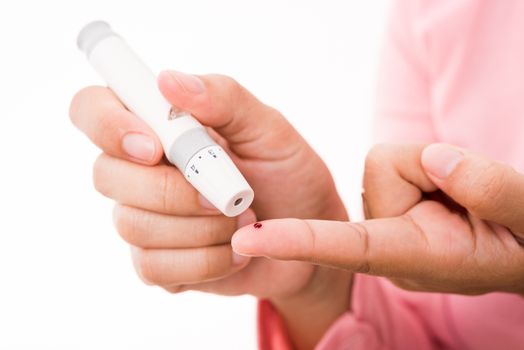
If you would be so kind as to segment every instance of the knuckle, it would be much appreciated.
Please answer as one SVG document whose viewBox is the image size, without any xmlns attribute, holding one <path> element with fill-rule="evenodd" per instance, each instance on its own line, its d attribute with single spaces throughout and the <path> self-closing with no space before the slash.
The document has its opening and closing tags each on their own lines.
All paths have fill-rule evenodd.
<svg viewBox="0 0 524 350">
<path fill-rule="evenodd" d="M 144 222 L 147 221 L 146 216 L 142 211 L 133 209 L 119 204 L 116 204 L 113 211 L 113 220 L 117 231 L 124 240 L 134 246 L 141 247 L 146 247 L 148 240 L 148 230 L 144 228 Z"/>
<path fill-rule="evenodd" d="M 216 78 L 219 83 L 220 86 L 227 91 L 237 91 L 242 88 L 241 87 L 239 83 L 233 78 L 229 76 L 225 75 L 216 75 Z"/>
<path fill-rule="evenodd" d="M 135 254 L 136 263 L 135 261 L 137 272 L 140 278 L 147 284 L 159 284 L 160 280 L 158 271 L 152 254 L 147 251 L 143 250 Z"/>
<path fill-rule="evenodd" d="M 212 249 L 203 249 L 202 256 L 202 261 L 201 268 L 199 272 L 199 279 L 202 280 L 207 280 L 212 278 L 215 277 L 214 268 L 216 266 L 214 263 L 214 254 L 212 253 Z"/>
<path fill-rule="evenodd" d="M 291 134 L 296 132 L 291 126 L 282 113 L 276 108 L 272 106 L 263 103 L 256 99 L 251 99 L 250 107 L 253 109 L 257 107 L 257 106 L 261 106 L 264 115 L 268 122 L 275 126 L 276 130 L 280 132 L 286 132 L 281 136 L 291 136 Z"/>
<path fill-rule="evenodd" d="M 211 220 L 206 220 L 199 224 L 199 230 L 200 236 L 203 242 L 212 242 L 214 236 L 214 232 L 216 232 L 215 227 L 216 224 Z"/>
<path fill-rule="evenodd" d="M 213 220 L 205 220 L 200 223 L 199 222 L 198 231 L 198 236 L 203 244 L 212 244 L 216 235 L 217 230 L 215 221 Z M 195 233 L 197 229 L 195 226 Z"/>
<path fill-rule="evenodd" d="M 88 97 L 92 95 L 96 87 L 92 86 L 87 87 L 83 88 L 77 92 L 75 94 L 72 98 L 69 108 L 69 116 L 72 123 L 76 126 L 78 126 L 80 121 L 79 118 L 80 114 L 79 112 L 83 105 L 84 101 L 88 100 Z"/>
<path fill-rule="evenodd" d="M 213 244 L 230 243 L 231 237 L 235 231 L 235 222 L 227 218 L 220 216 L 216 216 L 218 217 L 213 217 L 208 220 L 203 221 L 198 228 L 202 242 L 209 244 Z"/>
<path fill-rule="evenodd" d="M 177 200 L 179 197 L 179 182 L 177 176 L 176 170 L 172 167 L 167 166 L 163 166 L 161 172 L 161 181 L 159 181 L 159 195 L 162 208 L 164 212 L 176 212 L 179 205 L 179 200 Z"/>
<path fill-rule="evenodd" d="M 375 174 L 377 170 L 384 166 L 384 162 L 388 160 L 389 148 L 388 144 L 375 144 L 369 151 L 366 157 L 365 162 L 365 168 L 366 174 L 368 173 Z"/>
<path fill-rule="evenodd" d="M 496 208 L 508 180 L 505 172 L 500 172 L 498 166 L 494 163 L 492 163 L 479 172 L 477 172 L 469 177 L 469 186 L 466 187 L 465 197 L 465 201 L 469 210 L 473 214 L 481 214 L 486 208 L 486 204 L 489 203 L 491 208 Z M 461 189 L 457 187 L 455 190 L 459 191 Z"/>
<path fill-rule="evenodd" d="M 283 149 L 290 146 L 289 145 L 290 140 L 297 140 L 294 142 L 301 142 L 297 137 L 299 136 L 297 132 L 278 109 L 263 103 L 254 98 L 251 98 L 249 106 L 253 110 L 260 106 L 262 107 L 261 111 L 265 117 L 266 125 L 271 127 L 273 131 L 272 134 L 277 140 L 281 140 Z M 249 114 L 250 112 L 249 108 L 246 108 Z"/>
<path fill-rule="evenodd" d="M 245 99 L 247 92 L 238 81 L 233 78 L 229 76 L 223 75 L 217 75 L 216 78 L 221 91 L 225 91 L 225 96 L 227 96 L 227 100 L 234 105 L 241 101 Z"/>
<path fill-rule="evenodd" d="M 406 290 L 411 291 L 415 291 L 416 289 L 411 282 L 408 282 L 407 280 L 396 278 L 390 278 L 389 280 L 397 287 Z"/>
<path fill-rule="evenodd" d="M 178 285 L 174 284 L 176 285 L 171 285 L 164 287 L 163 288 L 168 292 L 174 294 L 179 294 L 189 290 L 188 286 L 184 285 Z"/>
<path fill-rule="evenodd" d="M 231 269 L 231 264 L 226 262 L 231 261 L 231 248 L 226 246 L 220 247 L 214 247 L 210 246 L 200 250 L 200 255 L 199 259 L 200 263 L 198 270 L 197 280 L 204 281 L 220 278 L 228 274 Z"/>
<path fill-rule="evenodd" d="M 372 250 L 370 247 L 370 235 L 368 230 L 366 226 L 359 223 L 354 224 L 349 226 L 357 233 L 361 243 L 361 259 L 360 263 L 356 266 L 355 271 L 359 273 L 367 274 L 372 272 L 371 256 Z"/>
<path fill-rule="evenodd" d="M 116 117 L 122 112 L 119 108 L 115 107 L 109 107 L 100 112 L 100 117 L 95 119 L 93 139 L 98 140 L 98 142 L 102 147 L 106 146 L 107 147 L 116 142 L 120 142 L 120 134 L 122 131 L 121 118 Z"/>
<path fill-rule="evenodd" d="M 109 197 L 111 196 L 111 187 L 107 179 L 106 175 L 107 157 L 105 154 L 100 154 L 97 158 L 94 163 L 92 173 L 93 183 L 96 190 L 103 195 Z"/>
<path fill-rule="evenodd" d="M 370 150 L 366 156 L 365 160 L 363 180 L 363 188 L 365 192 L 370 191 L 374 193 L 375 188 L 375 184 L 379 181 L 384 174 L 385 168 L 390 161 L 390 157 L 389 154 L 390 150 L 387 144 L 375 144 Z"/>
</svg>

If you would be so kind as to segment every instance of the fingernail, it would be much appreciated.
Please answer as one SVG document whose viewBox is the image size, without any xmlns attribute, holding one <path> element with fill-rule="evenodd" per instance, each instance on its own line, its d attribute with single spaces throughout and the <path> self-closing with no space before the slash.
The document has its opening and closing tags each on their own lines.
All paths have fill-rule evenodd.
<svg viewBox="0 0 524 350">
<path fill-rule="evenodd" d="M 237 217 L 237 229 L 241 228 L 245 226 L 253 223 L 256 222 L 256 216 L 252 209 L 248 209 Z"/>
<path fill-rule="evenodd" d="M 215 206 L 199 193 L 198 196 L 198 200 L 200 204 L 203 208 L 213 210 L 218 211 L 218 210 Z"/>
<path fill-rule="evenodd" d="M 123 137 L 122 142 L 122 147 L 125 152 L 130 156 L 137 159 L 144 161 L 151 161 L 154 157 L 156 152 L 155 147 L 155 143 L 152 138 L 146 135 L 137 133 L 128 133 Z"/>
<path fill-rule="evenodd" d="M 463 153 L 457 149 L 447 145 L 441 144 L 434 144 L 425 148 L 422 154 L 421 161 L 426 171 L 437 178 L 444 179 L 449 176 L 464 157 Z"/>
<path fill-rule="evenodd" d="M 237 265 L 236 266 L 240 265 L 244 265 L 250 258 L 250 257 L 237 254 L 236 252 L 232 251 L 232 259 L 233 265 Z"/>
<path fill-rule="evenodd" d="M 203 93 L 205 90 L 205 86 L 202 80 L 196 76 L 187 74 L 181 72 L 170 70 L 172 71 L 167 71 L 172 78 L 174 83 L 180 86 L 182 90 L 188 93 L 197 94 Z"/>
</svg>

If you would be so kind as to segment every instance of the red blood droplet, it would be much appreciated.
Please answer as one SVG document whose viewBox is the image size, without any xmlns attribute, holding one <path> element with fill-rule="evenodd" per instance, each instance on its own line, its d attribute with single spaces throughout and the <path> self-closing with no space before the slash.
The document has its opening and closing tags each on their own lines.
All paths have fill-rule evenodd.
<svg viewBox="0 0 524 350">
<path fill-rule="evenodd" d="M 254 227 L 254 228 L 258 229 L 262 227 L 262 224 L 258 222 L 253 225 Z"/>
</svg>

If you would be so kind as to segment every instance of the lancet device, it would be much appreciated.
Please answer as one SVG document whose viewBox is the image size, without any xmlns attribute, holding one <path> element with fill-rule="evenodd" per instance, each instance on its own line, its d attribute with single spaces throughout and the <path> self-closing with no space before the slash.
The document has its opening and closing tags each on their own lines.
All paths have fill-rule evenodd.
<svg viewBox="0 0 524 350">
<path fill-rule="evenodd" d="M 191 114 L 173 107 L 158 90 L 156 77 L 119 35 L 115 34 L 107 23 L 102 21 L 95 21 L 88 24 L 80 31 L 77 41 L 78 46 L 86 55 L 88 60 L 128 109 L 146 122 L 158 136 L 162 144 L 167 159 L 179 169 L 187 180 L 210 202 L 226 216 L 237 216 L 249 207 L 254 197 L 254 192 L 228 155 L 207 133 L 205 129 Z"/>
</svg>

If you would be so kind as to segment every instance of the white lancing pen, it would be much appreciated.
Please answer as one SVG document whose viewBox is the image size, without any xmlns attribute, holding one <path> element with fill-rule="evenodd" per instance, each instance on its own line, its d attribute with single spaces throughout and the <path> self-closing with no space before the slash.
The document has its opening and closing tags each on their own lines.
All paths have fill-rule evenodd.
<svg viewBox="0 0 524 350">
<path fill-rule="evenodd" d="M 79 47 L 86 55 L 90 63 L 129 110 L 145 121 L 150 126 L 160 139 L 167 159 L 179 169 L 187 180 L 210 202 L 226 216 L 237 216 L 248 208 L 253 201 L 254 193 L 250 186 L 227 154 L 207 133 L 204 127 L 190 114 L 173 108 L 158 90 L 156 77 L 124 41 L 121 37 L 114 33 L 108 24 L 102 21 L 95 21 L 86 25 L 79 33 L 77 43 Z"/>
</svg>

